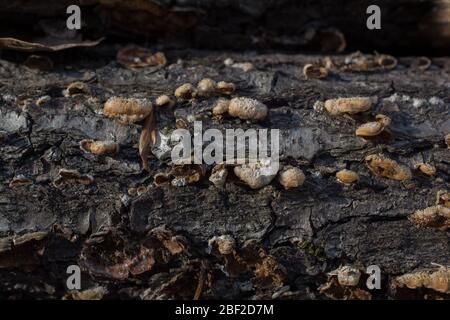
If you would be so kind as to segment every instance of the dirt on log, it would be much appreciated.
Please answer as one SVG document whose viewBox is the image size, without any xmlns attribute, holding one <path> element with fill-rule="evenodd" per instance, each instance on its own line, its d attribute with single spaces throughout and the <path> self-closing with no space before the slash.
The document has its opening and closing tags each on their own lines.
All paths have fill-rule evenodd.
<svg viewBox="0 0 450 320">
<path fill-rule="evenodd" d="M 180 50 L 165 51 L 168 65 L 129 70 L 115 62 L 116 46 L 105 44 L 94 48 L 77 50 L 52 56 L 55 65 L 51 71 L 39 71 L 9 60 L 0 60 L 0 291 L 1 298 L 91 299 L 98 298 L 166 299 L 219 298 L 242 299 L 263 298 L 302 299 L 355 298 L 449 298 L 448 291 L 434 289 L 425 283 L 415 288 L 396 282 L 398 276 L 433 267 L 432 263 L 450 266 L 450 244 L 448 230 L 431 226 L 419 228 L 409 219 L 414 212 L 435 205 L 440 190 L 449 190 L 450 154 L 444 138 L 450 131 L 450 75 L 448 58 L 433 58 L 428 69 L 417 68 L 417 58 L 400 58 L 394 70 L 351 71 L 346 56 L 316 56 L 296 54 L 267 54 Z M 208 180 L 212 167 L 205 166 L 199 180 L 187 186 L 155 185 L 155 174 L 168 172 L 173 168 L 164 157 L 164 138 L 180 123 L 191 129 L 193 120 L 202 120 L 204 130 L 211 128 L 264 128 L 280 130 L 281 165 L 299 167 L 306 176 L 303 186 L 287 190 L 275 179 L 267 186 L 254 190 L 238 179 L 229 168 L 225 186 L 217 187 Z M 254 122 L 211 114 L 218 97 L 204 97 L 178 102 L 171 108 L 156 108 L 158 143 L 148 161 L 150 172 L 143 170 L 138 148 L 142 122 L 124 124 L 103 114 L 104 103 L 112 96 L 154 99 L 163 94 L 173 97 L 174 90 L 184 83 L 197 84 L 203 77 L 235 84 L 237 90 L 231 95 L 258 99 L 270 109 L 264 121 Z M 377 97 L 372 109 L 362 114 L 331 116 L 322 105 L 328 99 L 357 96 Z M 367 159 L 371 154 L 388 158 L 410 171 L 410 178 L 403 180 L 385 178 L 390 172 L 376 171 Z M 391 118 L 390 126 L 380 135 L 370 138 L 357 137 L 354 132 L 361 124 L 372 121 L 378 113 Z M 361 271 L 361 279 L 353 287 L 338 283 L 327 274 L 343 265 L 350 265 Z M 115 142 L 119 148 L 108 154 L 92 154 L 79 146 L 84 139 Z M 319 80 L 304 78 L 303 67 L 307 63 L 328 64 L 330 72 L 326 78 Z M 82 291 L 69 291 L 66 286 L 68 265 L 79 265 L 82 271 Z M 380 290 L 367 290 L 365 270 L 372 264 L 381 268 L 382 284 Z M 341 184 L 335 174 L 342 169 L 353 170 L 360 178 L 355 184 Z M 81 90 L 67 93 L 67 85 L 77 81 L 85 83 Z M 436 169 L 431 176 L 417 165 L 427 163 Z"/>
</svg>

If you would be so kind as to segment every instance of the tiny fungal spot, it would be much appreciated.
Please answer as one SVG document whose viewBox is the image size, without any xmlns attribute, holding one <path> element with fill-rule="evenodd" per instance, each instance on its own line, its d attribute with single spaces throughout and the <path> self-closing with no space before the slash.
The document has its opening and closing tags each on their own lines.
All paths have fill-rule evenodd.
<svg viewBox="0 0 450 320">
<path fill-rule="evenodd" d="M 151 102 L 147 99 L 127 98 L 113 97 L 108 99 L 103 108 L 103 113 L 107 116 L 113 118 L 117 118 L 120 123 L 125 124 L 129 124 L 134 123 L 140 121 L 144 119 L 152 112 L 153 108 Z"/>
<path fill-rule="evenodd" d="M 359 179 L 359 177 L 357 173 L 353 171 L 345 169 L 343 169 L 336 173 L 336 177 L 339 182 L 345 184 L 351 184 L 357 182 Z"/>
<path fill-rule="evenodd" d="M 314 64 L 306 64 L 303 69 L 303 72 L 304 76 L 310 79 L 322 79 L 328 76 L 328 71 L 326 68 L 313 65 Z"/>
<path fill-rule="evenodd" d="M 330 99 L 325 102 L 325 109 L 332 115 L 337 115 L 346 113 L 349 114 L 355 114 L 367 111 L 371 109 L 373 105 L 377 102 L 377 97 L 352 97 L 350 98 L 346 98 Z"/>
<path fill-rule="evenodd" d="M 228 111 L 229 115 L 233 117 L 238 117 L 244 120 L 262 120 L 266 117 L 268 113 L 268 109 L 266 105 L 262 103 L 255 99 L 243 97 L 237 98 L 232 98 L 229 104 Z"/>
<path fill-rule="evenodd" d="M 119 148 L 118 144 L 112 141 L 95 141 L 91 139 L 85 139 L 81 141 L 80 142 L 80 147 L 83 151 L 97 155 L 108 154 L 112 154 L 117 152 Z"/>
<path fill-rule="evenodd" d="M 302 170 L 298 168 L 290 166 L 286 166 L 280 173 L 278 179 L 281 185 L 286 189 L 296 188 L 303 185 L 303 184 L 305 180 L 305 176 Z"/>
</svg>

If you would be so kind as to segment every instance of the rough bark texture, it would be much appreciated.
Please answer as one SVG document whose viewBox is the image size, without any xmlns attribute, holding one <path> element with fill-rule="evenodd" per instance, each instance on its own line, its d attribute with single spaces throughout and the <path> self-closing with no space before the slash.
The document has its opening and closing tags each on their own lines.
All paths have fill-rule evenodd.
<svg viewBox="0 0 450 320">
<path fill-rule="evenodd" d="M 0 265 L 1 297 L 80 298 L 80 294 L 66 290 L 66 266 L 76 264 L 82 267 L 83 289 L 97 287 L 97 291 L 85 293 L 81 298 L 193 298 L 196 288 L 204 281 L 201 298 L 273 298 L 320 299 L 329 297 L 319 292 L 318 287 L 327 281 L 326 273 L 346 263 L 363 269 L 375 263 L 382 269 L 382 289 L 371 292 L 373 298 L 449 297 L 431 290 L 391 289 L 393 277 L 435 264 L 450 265 L 448 232 L 430 228 L 418 229 L 407 218 L 415 211 L 435 204 L 437 190 L 449 189 L 450 155 L 443 138 L 450 130 L 450 76 L 447 59 L 436 59 L 426 72 L 411 68 L 414 58 L 402 58 L 394 71 L 356 72 L 334 69 L 325 80 L 306 80 L 301 72 L 305 63 L 322 60 L 323 56 L 235 53 L 184 50 L 167 52 L 168 66 L 128 70 L 114 62 L 115 49 L 107 44 L 96 47 L 53 56 L 55 68 L 48 72 L 37 71 L 7 60 L 0 60 Z M 306 183 L 298 189 L 285 190 L 275 181 L 260 190 L 252 190 L 230 173 L 225 188 L 218 189 L 205 178 L 188 187 L 154 186 L 152 177 L 155 173 L 168 171 L 169 165 L 153 157 L 149 158 L 150 174 L 142 170 L 137 145 L 142 124 L 123 125 L 101 114 L 103 103 L 111 96 L 156 98 L 160 94 L 172 94 L 179 85 L 188 82 L 195 84 L 204 77 L 233 82 L 237 88 L 234 96 L 248 96 L 264 102 L 270 109 L 267 119 L 257 124 L 230 118 L 213 119 L 211 113 L 216 97 L 179 103 L 172 109 L 158 109 L 157 128 L 163 133 L 174 128 L 176 118 L 189 123 L 194 118 L 203 120 L 203 128 L 272 128 L 281 130 L 281 163 L 299 166 L 306 174 Z M 364 163 L 365 155 L 381 153 L 411 168 L 419 162 L 432 163 L 438 171 L 433 178 L 414 172 L 411 180 L 402 182 L 374 176 Z M 351 117 L 331 117 L 326 111 L 312 108 L 316 101 L 358 95 L 378 97 L 378 102 L 371 112 Z M 365 140 L 355 136 L 354 129 L 380 112 L 392 118 L 389 132 L 375 139 Z M 114 140 L 121 146 L 117 154 L 95 156 L 81 150 L 78 143 L 83 139 Z M 69 181 L 58 188 L 53 183 L 61 168 L 74 169 L 95 179 L 89 186 Z M 208 239 L 229 234 L 236 242 L 234 250 L 225 254 L 208 245 Z M 359 173 L 361 179 L 356 185 L 344 186 L 336 181 L 335 172 L 344 167 Z M 90 93 L 65 97 L 61 91 L 74 80 L 88 83 Z M 252 63 L 254 68 L 247 72 L 223 65 L 226 58 Z M 22 174 L 31 182 L 24 186 L 10 187 L 10 181 Z M 128 195 L 128 189 L 142 186 L 148 188 L 141 195 Z M 35 100 L 45 95 L 52 98 L 38 107 Z M 335 63 L 343 62 L 344 56 L 331 56 Z M 364 280 L 358 286 L 367 291 Z"/>
</svg>

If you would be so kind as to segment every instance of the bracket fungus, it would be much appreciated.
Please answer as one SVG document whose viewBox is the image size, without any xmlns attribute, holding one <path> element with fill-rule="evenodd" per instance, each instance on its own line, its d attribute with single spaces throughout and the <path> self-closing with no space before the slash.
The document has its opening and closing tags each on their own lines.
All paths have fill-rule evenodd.
<svg viewBox="0 0 450 320">
<path fill-rule="evenodd" d="M 376 116 L 376 121 L 374 122 L 369 122 L 364 124 L 357 128 L 356 132 L 355 130 L 356 135 L 362 137 L 366 137 L 375 136 L 379 134 L 391 123 L 391 119 L 388 117 L 380 114 Z"/>
<path fill-rule="evenodd" d="M 93 183 L 94 182 L 94 178 L 90 175 L 85 174 L 81 174 L 76 170 L 72 170 L 63 168 L 59 170 L 57 178 L 55 179 L 53 183 L 56 187 L 60 187 L 66 183 L 73 182 L 78 183 L 84 185 L 89 185 Z"/>
<path fill-rule="evenodd" d="M 430 176 L 434 176 L 436 173 L 436 169 L 433 165 L 426 163 L 419 163 L 414 166 L 415 169 L 418 170 L 424 174 Z"/>
<path fill-rule="evenodd" d="M 442 205 L 436 205 L 423 209 L 425 210 L 418 210 L 412 214 L 408 219 L 413 223 L 419 228 L 434 228 L 445 231 L 450 228 L 450 208 L 446 206 Z"/>
<path fill-rule="evenodd" d="M 439 190 L 436 195 L 436 204 L 446 206 L 444 207 L 450 208 L 450 192 L 449 192 L 446 190 Z"/>
<path fill-rule="evenodd" d="M 197 88 L 197 89 L 199 96 L 206 97 L 208 97 L 214 94 L 216 90 L 216 82 L 213 80 L 209 78 L 204 78 L 198 83 Z"/>
<path fill-rule="evenodd" d="M 152 112 L 153 108 L 151 103 L 148 99 L 128 98 L 113 97 L 108 99 L 103 108 L 103 113 L 107 116 L 113 118 L 117 118 L 120 123 L 125 124 L 129 124 L 134 123 L 140 121 L 144 119 Z"/>
<path fill-rule="evenodd" d="M 266 105 L 262 103 L 255 99 L 243 97 L 238 97 L 240 98 L 235 98 L 231 99 L 228 108 L 228 112 L 230 116 L 234 117 L 238 117 L 244 120 L 262 120 L 266 117 L 268 113 L 268 109 Z"/>
<path fill-rule="evenodd" d="M 450 293 L 450 268 L 440 265 L 438 269 L 426 269 L 406 274 L 396 277 L 393 281 L 392 285 L 395 287 L 406 287 L 410 289 L 426 288 L 434 290 L 438 292 L 445 293 Z"/>
<path fill-rule="evenodd" d="M 175 102 L 167 95 L 162 95 L 158 97 L 157 97 L 155 101 L 155 105 L 158 107 L 165 108 L 170 108 L 175 105 Z"/>
<path fill-rule="evenodd" d="M 330 99 L 325 101 L 325 109 L 332 115 L 338 115 L 346 113 L 349 114 L 355 114 L 367 111 L 371 109 L 372 107 L 378 100 L 376 97 L 352 97 L 350 98 L 346 98 Z"/>
<path fill-rule="evenodd" d="M 400 165 L 395 161 L 381 156 L 375 155 L 368 155 L 365 159 L 366 164 L 372 173 L 378 176 L 387 178 L 399 181 L 406 180 L 410 179 L 412 175 L 411 176 L 411 171 L 407 167 Z"/>
<path fill-rule="evenodd" d="M 278 170 L 271 162 L 270 160 L 261 160 L 261 161 L 249 163 L 234 167 L 234 172 L 237 177 L 244 182 L 253 189 L 258 189 L 263 187 L 269 184 L 277 174 Z"/>
<path fill-rule="evenodd" d="M 180 100 L 189 100 L 195 98 L 197 95 L 197 89 L 190 83 L 185 83 L 177 88 L 174 93 L 175 97 Z"/>
<path fill-rule="evenodd" d="M 353 171 L 345 169 L 344 169 L 342 170 L 341 170 L 336 173 L 336 177 L 339 182 L 345 184 L 351 184 L 357 182 L 359 179 L 359 177 L 357 173 Z"/>
<path fill-rule="evenodd" d="M 80 147 L 83 151 L 94 154 L 94 155 L 111 154 L 116 153 L 119 149 L 119 148 L 118 144 L 112 141 L 95 141 L 91 139 L 85 139 L 81 141 L 80 142 Z"/>
<path fill-rule="evenodd" d="M 223 98 L 219 98 L 221 99 L 218 99 L 212 111 L 213 115 L 217 116 L 222 115 L 228 112 L 230 101 L 230 100 Z"/>
<path fill-rule="evenodd" d="M 305 180 L 305 176 L 302 170 L 298 168 L 290 166 L 286 166 L 279 175 L 278 179 L 281 185 L 286 189 L 296 188 L 302 185 L 304 185 L 303 184 Z"/>
<path fill-rule="evenodd" d="M 90 90 L 87 84 L 83 82 L 79 81 L 77 81 L 68 85 L 66 89 L 63 91 L 63 95 L 67 97 L 70 96 L 81 94 L 89 94 L 90 92 Z"/>
<path fill-rule="evenodd" d="M 33 183 L 33 181 L 25 176 L 23 175 L 17 175 L 10 181 L 9 186 L 11 188 L 15 188 L 29 185 Z"/>
<path fill-rule="evenodd" d="M 227 95 L 231 95 L 234 92 L 236 88 L 234 84 L 230 82 L 221 81 L 217 83 L 216 88 L 217 92 L 221 94 Z"/>
<path fill-rule="evenodd" d="M 326 68 L 313 65 L 314 64 L 306 64 L 303 69 L 303 73 L 306 78 L 313 79 L 322 79 L 328 76 L 328 71 Z"/>
</svg>

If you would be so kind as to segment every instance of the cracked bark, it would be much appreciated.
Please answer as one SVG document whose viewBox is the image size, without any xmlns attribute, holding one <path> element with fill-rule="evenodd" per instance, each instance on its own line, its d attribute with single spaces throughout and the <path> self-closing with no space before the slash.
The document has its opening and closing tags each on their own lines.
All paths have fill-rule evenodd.
<svg viewBox="0 0 450 320">
<path fill-rule="evenodd" d="M 0 134 L 0 234 L 3 240 L 38 231 L 49 232 L 44 239 L 35 239 L 0 252 L 0 296 L 6 298 L 29 297 L 60 298 L 68 293 L 65 284 L 67 266 L 71 264 L 83 265 L 83 288 L 99 285 L 107 288 L 106 298 L 192 298 L 205 260 L 212 280 L 203 287 L 202 298 L 232 298 L 271 297 L 280 287 L 260 286 L 248 271 L 232 277 L 216 268 L 225 262 L 209 251 L 207 240 L 225 233 L 235 238 L 238 252 L 248 240 L 254 240 L 288 272 L 284 281 L 294 298 L 325 298 L 316 290 L 326 279 L 325 274 L 342 264 L 366 266 L 376 264 L 382 268 L 383 289 L 372 294 L 378 298 L 400 297 L 388 288 L 392 277 L 435 263 L 450 265 L 448 232 L 431 229 L 417 229 L 407 218 L 413 211 L 434 205 L 437 190 L 449 189 L 450 155 L 443 138 L 450 128 L 450 74 L 445 68 L 448 58 L 435 58 L 431 68 L 423 72 L 409 67 L 414 58 L 401 58 L 395 71 L 356 73 L 335 70 L 326 80 L 306 80 L 301 73 L 303 65 L 324 57 L 288 54 L 221 53 L 206 51 L 167 51 L 169 66 L 128 70 L 111 61 L 115 51 L 110 45 L 53 56 L 57 65 L 51 72 L 39 72 L 6 60 L 0 60 Z M 190 114 L 203 121 L 203 128 L 275 128 L 281 131 L 281 163 L 299 166 L 306 173 L 306 183 L 298 189 L 285 190 L 275 181 L 261 190 L 252 190 L 231 175 L 222 191 L 216 188 L 206 179 L 187 187 L 155 187 L 152 183 L 152 174 L 167 170 L 167 165 L 153 157 L 149 158 L 150 175 L 141 169 L 137 147 L 141 124 L 122 125 L 102 115 L 100 111 L 107 98 L 114 95 L 155 98 L 162 93 L 171 94 L 178 85 L 187 82 L 196 83 L 204 77 L 233 82 L 237 87 L 236 95 L 257 98 L 270 108 L 269 117 L 257 125 L 226 117 L 222 122 L 211 119 L 211 111 L 215 98 L 177 104 L 174 110 L 158 110 L 158 129 L 173 128 L 175 118 L 182 118 L 189 124 Z M 148 239 L 147 231 L 163 225 L 186 240 L 186 249 L 182 254 L 156 261 L 157 267 L 136 275 L 131 272 L 119 281 L 93 274 L 87 240 L 101 238 L 99 253 L 110 259 L 119 248 L 134 258 L 142 245 L 150 241 L 152 251 L 157 241 Z M 406 183 L 373 176 L 364 163 L 364 156 L 380 152 L 412 168 L 417 161 L 433 163 L 437 169 L 436 177 L 426 177 L 415 172 L 411 181 Z M 325 111 L 317 111 L 312 108 L 317 100 L 354 95 L 376 96 L 380 99 L 373 111 L 350 118 L 329 116 Z M 354 128 L 381 112 L 392 118 L 389 135 L 366 141 L 354 135 Z M 94 156 L 79 149 L 81 139 L 113 140 L 120 144 L 120 153 L 108 156 Z M 96 179 L 92 185 L 66 184 L 60 189 L 52 184 L 60 168 L 75 169 Z M 77 80 L 87 82 L 93 94 L 64 97 L 61 92 L 67 84 Z M 343 186 L 335 180 L 335 171 L 345 167 L 360 173 L 360 181 L 352 186 Z M 222 65 L 229 56 L 236 61 L 252 62 L 255 68 L 248 72 Z M 19 174 L 31 179 L 31 184 L 10 189 L 9 182 Z M 146 186 L 149 190 L 139 196 L 128 196 L 128 188 Z M 34 100 L 44 95 L 50 95 L 52 100 L 41 106 L 34 105 Z M 427 291 L 406 291 L 408 297 L 422 297 Z M 115 232 L 99 236 L 98 232 L 111 229 Z M 120 243 L 119 247 L 107 245 L 108 241 Z M 67 63 L 72 65 L 71 72 L 64 68 Z"/>
</svg>

